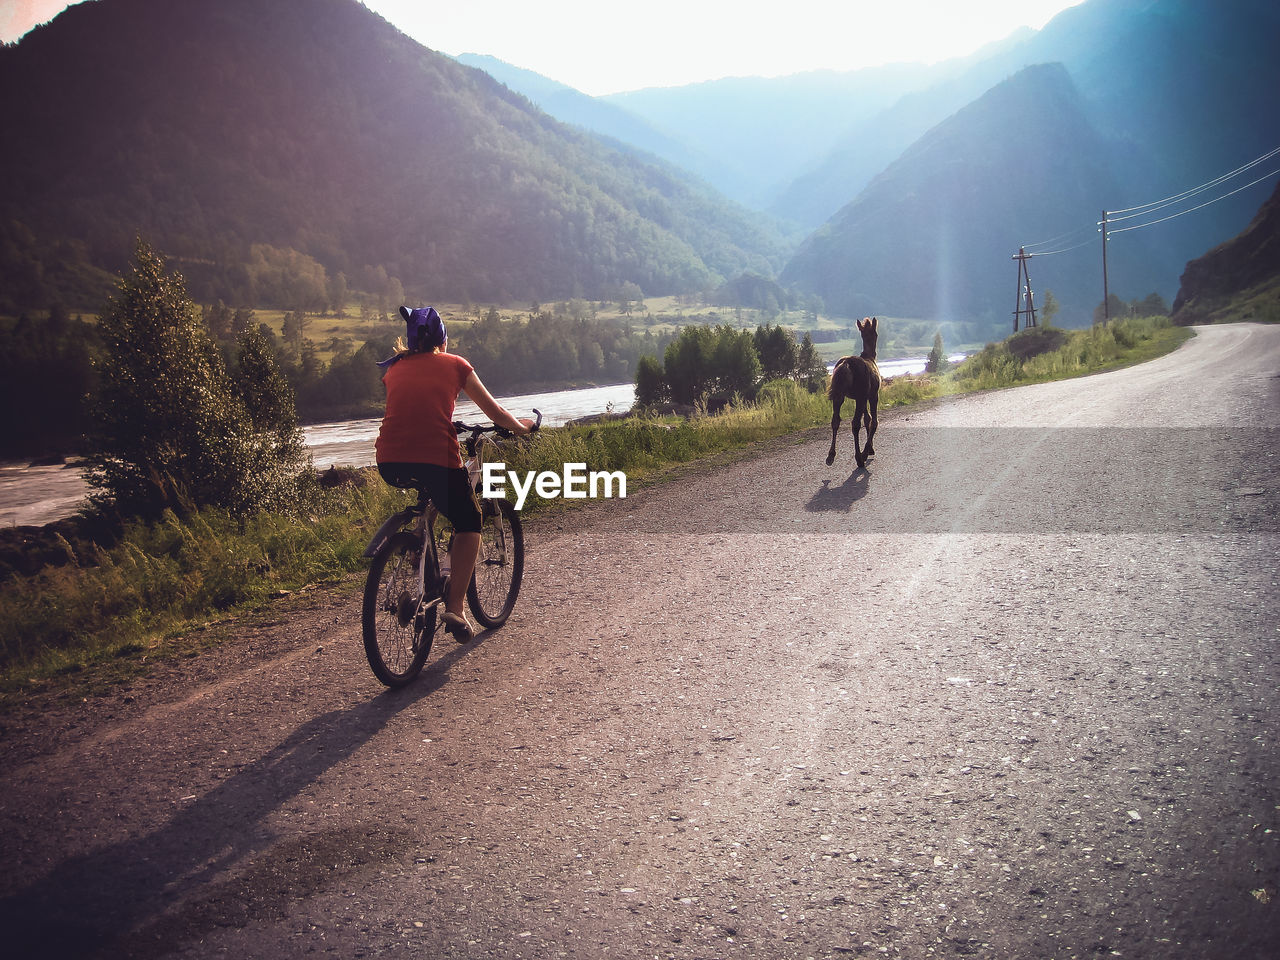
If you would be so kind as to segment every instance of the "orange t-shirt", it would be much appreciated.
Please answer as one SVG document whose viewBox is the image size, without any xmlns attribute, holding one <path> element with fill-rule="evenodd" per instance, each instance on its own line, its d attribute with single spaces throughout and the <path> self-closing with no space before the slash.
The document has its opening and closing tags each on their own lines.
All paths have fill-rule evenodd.
<svg viewBox="0 0 1280 960">
<path fill-rule="evenodd" d="M 465 359 L 449 353 L 412 353 L 404 356 L 388 368 L 382 378 L 386 388 L 386 409 L 375 445 L 377 463 L 423 463 L 456 468 L 462 466 L 459 443 L 452 424 L 455 402 L 473 368 Z"/>
</svg>

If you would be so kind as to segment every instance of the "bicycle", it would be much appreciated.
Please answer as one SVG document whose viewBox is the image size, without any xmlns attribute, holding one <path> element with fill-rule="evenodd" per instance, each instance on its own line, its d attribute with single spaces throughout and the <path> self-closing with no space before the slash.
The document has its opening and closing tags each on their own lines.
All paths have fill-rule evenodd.
<svg viewBox="0 0 1280 960">
<path fill-rule="evenodd" d="M 418 489 L 418 502 L 392 515 L 382 524 L 363 554 L 372 560 L 363 596 L 362 626 L 364 649 L 374 674 L 388 687 L 402 687 L 415 679 L 425 665 L 438 624 L 438 614 L 447 592 L 449 569 L 441 563 L 442 552 L 447 563 L 453 533 L 449 521 L 437 511 L 424 490 Z M 514 608 L 523 578 L 524 544 L 520 516 L 508 500 L 480 498 L 482 521 L 480 552 L 466 593 L 469 609 L 483 628 L 493 629 L 504 625 Z M 511 432 L 492 424 L 470 424 L 454 421 L 456 435 L 465 435 L 466 467 L 472 487 L 479 492 L 481 474 L 480 445 L 486 433 L 510 438 Z M 535 409 L 534 432 L 541 425 L 542 414 Z"/>
</svg>

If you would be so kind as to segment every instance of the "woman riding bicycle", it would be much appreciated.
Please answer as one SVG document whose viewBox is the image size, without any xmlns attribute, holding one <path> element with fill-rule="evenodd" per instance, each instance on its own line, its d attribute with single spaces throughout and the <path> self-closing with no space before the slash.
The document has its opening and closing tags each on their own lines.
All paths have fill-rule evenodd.
<svg viewBox="0 0 1280 960">
<path fill-rule="evenodd" d="M 465 359 L 448 353 L 445 325 L 434 307 L 411 309 L 402 306 L 399 311 L 406 322 L 406 336 L 396 342 L 396 354 L 381 363 L 386 391 L 386 409 L 374 449 L 380 475 L 392 486 L 425 490 L 438 511 L 449 519 L 455 529 L 450 554 L 451 574 L 442 617 L 446 628 L 460 643 L 470 640 L 476 631 L 464 613 L 463 600 L 473 572 L 481 540 L 481 515 L 463 462 L 453 422 L 455 402 L 461 391 L 496 425 L 522 436 L 528 434 L 534 422 L 514 417 L 494 399 Z"/>
</svg>

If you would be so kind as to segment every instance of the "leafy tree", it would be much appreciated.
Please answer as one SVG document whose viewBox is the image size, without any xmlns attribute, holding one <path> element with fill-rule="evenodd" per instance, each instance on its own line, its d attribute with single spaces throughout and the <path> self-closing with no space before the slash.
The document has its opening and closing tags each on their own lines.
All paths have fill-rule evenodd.
<svg viewBox="0 0 1280 960">
<path fill-rule="evenodd" d="M 664 357 L 664 370 L 672 401 L 678 404 L 692 404 L 711 391 L 713 379 L 713 358 L 715 347 L 715 335 L 709 327 L 697 325 L 683 328 L 675 340 L 667 347 Z"/>
<path fill-rule="evenodd" d="M 1046 325 L 1050 324 L 1054 316 L 1059 312 L 1060 306 L 1057 299 L 1050 290 L 1046 289 L 1044 293 L 1042 304 L 1039 311 L 1039 320 Z"/>
<path fill-rule="evenodd" d="M 773 313 L 784 307 L 788 307 L 793 303 L 793 299 L 778 283 L 752 271 L 747 271 L 727 282 L 716 291 L 712 298 L 716 302 L 724 305 L 757 309 Z"/>
<path fill-rule="evenodd" d="M 736 394 L 749 398 L 754 398 L 761 372 L 761 368 L 752 333 L 745 331 L 738 331 L 728 326 L 710 327 L 696 325 L 685 327 L 665 351 L 663 370 L 671 401 L 680 404 L 689 404 L 702 400 L 724 402 Z"/>
<path fill-rule="evenodd" d="M 245 406 L 253 427 L 259 433 L 273 432 L 283 441 L 300 440 L 294 392 L 278 366 L 272 345 L 260 331 L 248 331 L 239 337 L 237 343 L 237 367 L 234 385 Z"/>
<path fill-rule="evenodd" d="M 291 507 L 298 493 L 298 472 L 304 464 L 303 446 L 262 344 L 250 336 L 241 340 L 241 377 L 254 381 L 254 397 L 239 395 L 225 365 L 177 274 L 166 273 L 162 259 L 145 242 L 137 241 L 132 268 L 125 276 L 99 322 L 104 354 L 97 365 L 102 375 L 93 400 L 87 475 L 93 504 L 120 514 L 158 517 L 167 507 L 183 514 L 198 506 L 217 506 L 241 515 L 260 509 Z M 264 406 L 251 413 L 247 401 Z"/>
<path fill-rule="evenodd" d="M 231 323 L 231 334 L 237 338 L 246 332 L 252 329 L 255 316 L 252 310 L 245 308 L 239 308 L 234 313 Z"/>
<path fill-rule="evenodd" d="M 766 325 L 757 327 L 753 339 L 765 380 L 794 377 L 797 365 L 797 351 L 794 336 L 790 330 L 782 326 Z"/>
<path fill-rule="evenodd" d="M 297 355 L 301 350 L 303 341 L 311 323 L 302 311 L 289 311 L 283 316 L 281 334 L 283 339 L 293 350 Z"/>
<path fill-rule="evenodd" d="M 271 305 L 302 309 L 321 310 L 329 299 L 327 276 L 324 267 L 313 258 L 292 248 L 277 248 L 267 244 L 258 243 L 251 245 L 247 271 L 254 290 L 253 302 L 258 305 Z"/>
<path fill-rule="evenodd" d="M 636 402 L 639 407 L 655 407 L 665 402 L 669 395 L 662 364 L 655 356 L 641 356 L 637 364 L 635 377 L 636 389 Z"/>
<path fill-rule="evenodd" d="M 217 340 L 227 340 L 231 338 L 233 333 L 233 323 L 234 315 L 230 308 L 219 299 L 213 305 L 204 311 L 204 319 L 211 335 Z"/>
<path fill-rule="evenodd" d="M 826 365 L 818 353 L 810 334 L 806 331 L 797 352 L 796 376 L 800 383 L 806 387 L 810 392 L 816 392 L 826 387 L 827 373 Z"/>
<path fill-rule="evenodd" d="M 716 343 L 713 359 L 713 370 L 718 398 L 727 400 L 736 395 L 749 399 L 754 398 L 761 374 L 761 365 L 752 334 L 746 331 L 736 331 L 729 327 L 716 327 Z"/>
<path fill-rule="evenodd" d="M 633 304 L 636 302 L 643 301 L 644 295 L 642 288 L 635 282 L 628 281 L 623 283 L 619 286 L 617 299 L 620 307 L 624 304 L 629 302 Z"/>
<path fill-rule="evenodd" d="M 339 271 L 328 280 L 327 293 L 330 306 L 336 316 L 340 318 L 345 317 L 345 307 L 349 291 L 347 277 L 343 272 Z"/>
<path fill-rule="evenodd" d="M 926 363 L 926 373 L 936 373 L 944 369 L 946 364 L 943 340 L 940 329 L 935 333 L 932 347 L 928 355 Z"/>
</svg>

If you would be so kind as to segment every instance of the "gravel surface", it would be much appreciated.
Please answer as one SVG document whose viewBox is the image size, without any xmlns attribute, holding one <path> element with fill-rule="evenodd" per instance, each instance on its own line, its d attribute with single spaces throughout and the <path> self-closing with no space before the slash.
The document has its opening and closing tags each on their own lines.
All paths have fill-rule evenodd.
<svg viewBox="0 0 1280 960">
<path fill-rule="evenodd" d="M 214 628 L 235 641 L 158 668 L 148 679 L 80 701 L 37 696 L 0 719 L 0 912 L 15 956 L 654 958 L 906 956 L 1271 958 L 1279 955 L 1280 817 L 1277 579 L 1276 413 L 1280 408 L 1280 326 L 1207 327 L 1174 355 L 1134 369 L 883 414 L 870 470 L 855 472 L 846 422 L 835 467 L 825 467 L 826 430 L 765 445 L 755 456 L 531 525 L 524 593 L 509 625 L 462 648 L 441 636 L 423 677 L 403 692 L 383 692 L 362 658 L 355 582 L 285 599 L 264 614 Z"/>
</svg>

